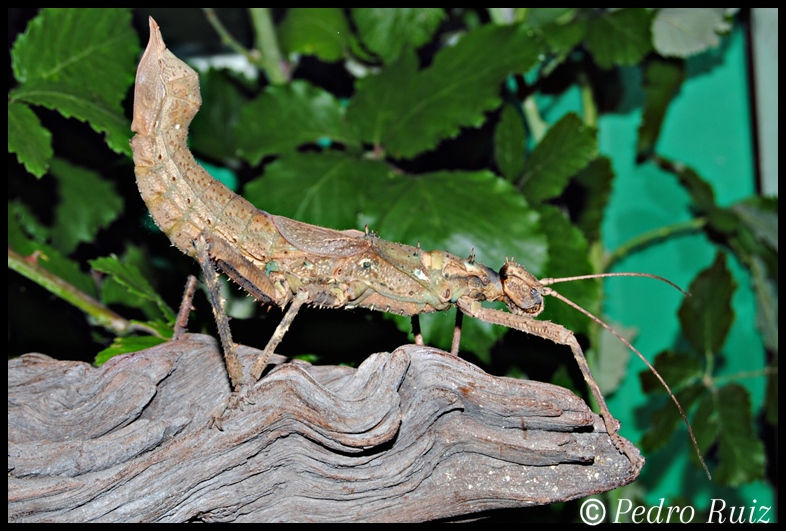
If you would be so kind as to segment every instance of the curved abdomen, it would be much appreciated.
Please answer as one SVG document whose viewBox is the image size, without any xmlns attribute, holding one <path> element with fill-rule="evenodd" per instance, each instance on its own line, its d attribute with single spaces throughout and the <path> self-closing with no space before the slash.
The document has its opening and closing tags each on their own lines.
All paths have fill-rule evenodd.
<svg viewBox="0 0 786 531">
<path fill-rule="evenodd" d="M 150 19 L 151 38 L 137 70 L 132 130 L 138 134 L 131 141 L 138 187 L 154 221 L 179 249 L 190 256 L 195 254 L 193 242 L 203 232 L 214 238 L 220 238 L 243 249 L 252 260 L 264 263 L 268 256 L 275 229 L 269 216 L 210 176 L 195 160 L 187 146 L 188 127 L 201 106 L 198 74 L 166 49 L 157 24 Z"/>
</svg>

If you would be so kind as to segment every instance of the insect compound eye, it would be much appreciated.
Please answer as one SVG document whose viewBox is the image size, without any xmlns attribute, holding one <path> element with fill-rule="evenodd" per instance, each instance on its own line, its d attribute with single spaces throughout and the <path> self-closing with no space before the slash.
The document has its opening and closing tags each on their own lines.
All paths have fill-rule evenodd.
<svg viewBox="0 0 786 531">
<path fill-rule="evenodd" d="M 543 309 L 543 297 L 541 291 L 536 287 L 532 287 L 530 290 L 530 306 L 526 311 L 531 314 L 536 315 L 540 313 Z"/>
<path fill-rule="evenodd" d="M 515 305 L 516 309 L 510 308 L 510 310 L 520 314 L 537 315 L 543 310 L 543 299 L 541 294 L 537 288 L 528 286 L 522 283 L 508 282 L 505 286 L 505 291 L 510 301 Z"/>
</svg>

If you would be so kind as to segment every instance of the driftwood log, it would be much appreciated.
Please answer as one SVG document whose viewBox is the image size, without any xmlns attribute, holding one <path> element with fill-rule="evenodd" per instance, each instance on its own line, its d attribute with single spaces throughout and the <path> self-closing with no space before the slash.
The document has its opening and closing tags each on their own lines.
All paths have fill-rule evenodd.
<svg viewBox="0 0 786 531">
<path fill-rule="evenodd" d="M 371 355 L 359 368 L 314 366 L 277 357 L 278 366 L 259 382 L 250 397 L 253 402 L 226 415 L 222 431 L 208 427 L 209 419 L 231 396 L 225 369 L 215 341 L 208 336 L 187 334 L 181 339 L 138 353 L 117 357 L 98 369 L 81 362 L 58 361 L 37 353 L 10 360 L 8 368 L 8 521 L 419 521 L 452 518 L 492 509 L 548 504 L 607 491 L 634 481 L 639 471 L 612 444 L 602 421 L 572 392 L 550 384 L 490 376 L 466 361 L 433 348 L 405 345 L 394 352 Z M 248 364 L 259 351 L 241 346 L 241 359 Z"/>
</svg>

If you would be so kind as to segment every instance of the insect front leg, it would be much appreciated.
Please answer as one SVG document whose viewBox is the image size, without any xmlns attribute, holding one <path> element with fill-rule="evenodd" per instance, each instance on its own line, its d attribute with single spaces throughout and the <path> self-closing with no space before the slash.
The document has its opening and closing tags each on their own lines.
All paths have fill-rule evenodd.
<svg viewBox="0 0 786 531">
<path fill-rule="evenodd" d="M 600 413 L 606 427 L 607 432 L 616 448 L 627 456 L 633 467 L 637 470 L 643 466 L 644 460 L 633 447 L 618 434 L 619 423 L 611 414 L 599 387 L 592 374 L 584 354 L 573 332 L 558 324 L 547 321 L 540 321 L 527 315 L 519 315 L 497 310 L 482 307 L 479 301 L 459 299 L 457 305 L 462 312 L 486 322 L 512 328 L 570 347 L 570 348 L 587 384 L 600 409 Z"/>
</svg>

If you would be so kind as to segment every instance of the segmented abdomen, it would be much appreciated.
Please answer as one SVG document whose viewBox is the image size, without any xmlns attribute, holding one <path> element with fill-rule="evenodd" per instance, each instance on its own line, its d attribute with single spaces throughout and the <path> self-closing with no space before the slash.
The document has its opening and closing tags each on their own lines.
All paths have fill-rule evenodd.
<svg viewBox="0 0 786 531">
<path fill-rule="evenodd" d="M 252 257 L 259 257 L 264 262 L 276 233 L 270 217 L 214 179 L 195 161 L 186 144 L 189 126 L 201 104 L 198 76 L 196 72 L 166 49 L 158 27 L 151 18 L 151 38 L 137 71 L 132 129 L 137 134 L 131 141 L 139 190 L 155 222 L 180 250 L 191 256 L 195 254 L 193 242 L 204 231 L 214 238 L 219 237 L 242 248 Z"/>
</svg>

